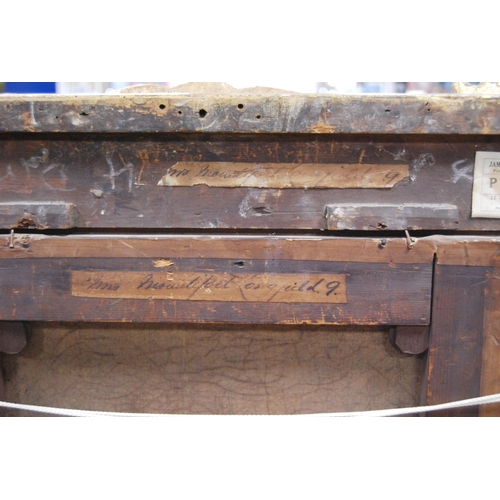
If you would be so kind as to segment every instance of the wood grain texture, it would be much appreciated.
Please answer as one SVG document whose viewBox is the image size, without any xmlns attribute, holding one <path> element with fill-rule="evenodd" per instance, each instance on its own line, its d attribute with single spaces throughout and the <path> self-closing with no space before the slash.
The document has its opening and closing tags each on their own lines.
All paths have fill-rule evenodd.
<svg viewBox="0 0 500 500">
<path fill-rule="evenodd" d="M 481 396 L 500 393 L 500 274 L 498 268 L 487 273 L 486 277 L 484 317 L 483 330 L 484 334 L 483 341 L 483 351 L 481 381 Z M 500 416 L 500 404 L 493 404 L 480 407 L 479 416 Z"/>
<path fill-rule="evenodd" d="M 418 405 L 418 390 L 421 380 L 422 360 L 416 357 L 403 355 L 391 346 L 386 330 L 303 326 L 225 326 L 56 323 L 34 323 L 31 344 L 17 356 L 5 356 L 5 388 L 8 401 L 68 408 L 132 412 L 215 414 L 304 414 L 318 412 L 367 410 Z M 37 414 L 9 410 L 9 416 L 41 416 Z"/>
<path fill-rule="evenodd" d="M 461 266 L 483 266 L 500 267 L 500 238 L 497 236 L 488 237 L 474 236 L 462 236 L 456 237 L 436 236 L 432 238 L 436 245 L 436 255 L 437 261 L 440 265 Z"/>
<path fill-rule="evenodd" d="M 0 400 L 4 402 L 6 397 L 5 393 L 4 382 L 4 378 L 3 353 L 0 352 Z M 8 414 L 5 408 L 0 408 L 0 418 L 4 417 Z"/>
<path fill-rule="evenodd" d="M 121 258 L 68 258 L 24 259 L 16 261 L 15 271 L 8 267 L 0 268 L 0 282 L 2 286 L 2 300 L 0 304 L 0 318 L 7 320 L 44 321 L 92 321 L 225 323 L 256 323 L 379 324 L 409 324 L 424 325 L 429 323 L 432 274 L 432 264 L 372 264 L 348 262 L 293 260 L 279 260 L 271 254 L 268 260 L 237 261 L 222 258 L 214 259 L 187 258 L 173 259 L 175 272 L 197 272 L 203 275 L 221 275 L 234 276 L 246 283 L 257 274 L 267 274 L 272 281 L 281 275 L 297 274 L 301 279 L 305 273 L 320 280 L 327 274 L 345 276 L 346 303 L 313 303 L 304 301 L 292 303 L 249 302 L 223 302 L 180 300 L 127 299 L 120 296 L 105 298 L 74 297 L 71 291 L 71 274 L 76 271 L 99 273 L 143 273 L 145 279 L 158 270 L 153 259 Z M 165 281 L 171 271 L 164 270 Z"/>
<path fill-rule="evenodd" d="M 190 258 L 206 259 L 224 257 L 235 261 L 252 259 L 299 260 L 368 263 L 407 264 L 432 264 L 436 250 L 436 242 L 432 237 L 417 239 L 415 245 L 409 251 L 405 238 L 342 238 L 299 236 L 263 236 L 179 235 L 146 235 L 140 236 L 127 234 L 103 235 L 82 235 L 50 236 L 28 233 L 16 233 L 13 237 L 13 248 L 10 247 L 11 236 L 7 234 L 0 238 L 0 260 L 51 258 L 85 258 L 89 257 L 112 258 L 149 258 L 153 259 Z M 13 268 L 14 263 L 4 264 Z"/>
<path fill-rule="evenodd" d="M 424 403 L 429 404 L 476 396 L 498 388 L 498 354 L 496 346 L 499 291 L 496 275 L 500 262 L 500 239 L 475 236 L 416 238 L 411 250 L 404 239 L 384 238 L 385 229 L 413 229 L 498 233 L 500 220 L 471 217 L 473 167 L 476 151 L 500 152 L 500 97 L 487 96 L 345 96 L 269 93 L 265 95 L 217 93 L 214 86 L 209 94 L 132 94 L 96 96 L 0 96 L 0 230 L 0 318 L 9 320 L 166 322 L 173 330 L 179 322 L 252 324 L 252 334 L 264 323 L 269 336 L 274 323 L 424 325 L 432 320 Z M 240 276 L 345 276 L 345 303 L 209 301 L 71 296 L 71 275 L 94 273 L 142 273 L 153 276 L 171 273 L 199 273 L 208 277 L 231 273 Z M 203 163 L 301 165 L 310 177 L 317 165 L 408 166 L 407 176 L 389 189 L 324 186 L 319 189 L 303 189 L 299 186 L 256 187 L 158 186 L 159 182 L 174 165 Z M 233 407 L 220 404 L 222 396 L 232 401 L 235 391 L 206 391 L 206 380 L 200 385 L 174 385 L 195 391 L 206 408 L 231 414 Z M 350 230 L 379 231 L 380 238 L 272 237 L 266 233 Z M 355 224 L 329 224 L 328 207 L 354 207 L 377 207 L 355 215 Z M 69 352 L 83 352 L 82 342 L 71 344 L 73 336 L 62 326 L 63 335 L 51 348 L 52 364 Z M 28 234 L 27 230 L 68 230 L 117 230 L 114 235 L 49 236 Z M 131 351 L 146 353 L 148 365 L 158 345 L 149 350 L 134 331 Z M 195 235 L 200 230 L 246 231 L 247 236 Z M 203 411 L 193 402 L 180 404 L 184 394 L 174 399 L 174 411 Z M 192 236 L 140 236 L 139 232 L 191 231 Z M 237 383 L 237 378 L 222 369 L 211 384 Z M 412 334 L 399 337 L 404 349 L 415 350 Z M 99 376 L 107 381 L 118 367 L 111 363 Z M 440 414 L 477 415 L 476 407 Z M 10 383 L 17 365 L 6 357 Z M 108 400 L 116 396 L 116 386 L 99 397 Z M 194 354 L 195 359 L 210 357 L 211 348 Z M 93 350 L 100 340 L 84 332 Z M 184 326 L 179 338 L 185 344 L 190 327 Z M 292 336 L 293 349 L 308 350 Z M 227 348 L 225 362 L 240 351 Z M 298 414 L 316 405 L 292 407 Z M 243 414 L 253 405 L 240 399 Z M 180 349 L 175 343 L 164 348 L 169 353 Z M 69 382 L 67 367 L 58 374 Z M 185 356 L 180 378 L 187 376 Z M 131 404 L 144 409 L 140 397 Z M 8 236 L 10 227 L 23 232 Z M 165 367 L 161 356 L 154 367 Z M 314 381 L 311 391 L 315 393 L 320 386 Z M 245 360 L 253 352 L 244 348 Z M 262 235 L 248 236 L 250 230 Z M 240 367 L 235 372 L 249 374 Z"/>
<path fill-rule="evenodd" d="M 131 132 L 198 132 L 307 133 L 325 134 L 350 133 L 485 134 L 498 134 L 500 130 L 500 98 L 489 96 L 459 96 L 453 95 L 433 96 L 311 95 L 263 95 L 135 94 L 92 96 L 0 96 L 0 132 Z"/>
<path fill-rule="evenodd" d="M 325 207 L 331 204 L 396 206 L 401 207 L 440 205 L 455 206 L 458 213 L 449 214 L 449 220 L 444 222 L 438 217 L 429 217 L 423 224 L 421 214 L 404 216 L 405 228 L 490 231 L 500 230 L 500 219 L 471 219 L 473 164 L 476 151 L 500 151 L 500 142 L 497 136 L 485 136 L 337 135 L 333 136 L 288 134 L 239 135 L 219 134 L 82 134 L 0 135 L 0 198 L 3 203 L 18 208 L 17 212 L 0 213 L 0 228 L 11 228 L 34 203 L 48 205 L 75 206 L 65 226 L 78 228 L 179 229 L 328 229 L 324 215 Z M 180 162 L 201 162 L 330 164 L 391 165 L 409 164 L 409 176 L 389 189 L 338 188 L 308 189 L 279 189 L 240 187 L 225 188 L 202 185 L 164 187 L 157 184 L 172 166 Z M 38 220 L 35 210 L 32 227 L 40 225 L 53 230 L 64 226 L 59 220 Z M 384 217 L 389 220 L 395 213 L 388 207 Z M 372 230 L 385 230 L 375 225 Z M 17 227 L 27 227 L 24 222 Z"/>
<path fill-rule="evenodd" d="M 484 291 L 487 268 L 481 267 L 453 266 L 436 265 L 434 274 L 432 311 L 426 379 L 424 383 L 424 404 L 430 405 L 477 397 L 480 393 L 483 340 L 483 330 Z M 478 407 L 468 407 L 437 412 L 432 412 L 431 416 L 478 416 Z"/>
</svg>

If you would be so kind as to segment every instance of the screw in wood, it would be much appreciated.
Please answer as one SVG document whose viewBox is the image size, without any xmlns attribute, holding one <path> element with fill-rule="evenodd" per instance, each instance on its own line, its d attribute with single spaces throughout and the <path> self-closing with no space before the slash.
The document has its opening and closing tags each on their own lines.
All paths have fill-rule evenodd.
<svg viewBox="0 0 500 500">
<path fill-rule="evenodd" d="M 410 251 L 412 249 L 415 243 L 413 239 L 411 238 L 409 233 L 408 230 L 405 230 L 406 240 L 407 247 Z"/>
</svg>

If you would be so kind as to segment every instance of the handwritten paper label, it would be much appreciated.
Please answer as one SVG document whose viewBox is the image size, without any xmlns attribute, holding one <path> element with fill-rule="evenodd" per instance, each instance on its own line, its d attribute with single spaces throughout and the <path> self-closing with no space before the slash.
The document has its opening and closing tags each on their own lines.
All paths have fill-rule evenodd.
<svg viewBox="0 0 500 500">
<path fill-rule="evenodd" d="M 500 218 L 500 152 L 476 152 L 474 171 L 473 198 L 472 203 L 472 213 L 471 217 L 492 218 Z"/>
<path fill-rule="evenodd" d="M 181 272 L 119 272 L 111 271 L 98 272 L 72 271 L 71 276 L 71 290 L 73 296 L 84 297 L 138 299 L 146 299 L 239 302 L 306 303 L 347 303 L 345 275 L 328 274 L 249 274 Z"/>
<path fill-rule="evenodd" d="M 159 186 L 192 186 L 202 184 L 213 187 L 295 188 L 391 188 L 398 182 L 409 175 L 408 165 L 366 164 L 329 164 L 307 163 L 253 163 L 231 162 L 179 162 L 170 167 L 158 183 Z"/>
</svg>

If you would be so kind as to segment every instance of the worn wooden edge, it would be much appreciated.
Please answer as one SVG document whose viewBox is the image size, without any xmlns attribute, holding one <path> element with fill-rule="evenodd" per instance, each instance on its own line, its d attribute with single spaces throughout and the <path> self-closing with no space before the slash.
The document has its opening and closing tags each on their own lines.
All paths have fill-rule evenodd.
<svg viewBox="0 0 500 500">
<path fill-rule="evenodd" d="M 125 235 L 91 235 L 49 236 L 37 234 L 15 234 L 0 236 L 0 259 L 8 258 L 103 257 L 121 257 L 136 258 L 140 257 L 163 258 L 182 257 L 207 258 L 262 259 L 314 260 L 323 261 L 383 263 L 432 263 L 436 249 L 434 241 L 430 239 L 415 240 L 413 247 L 409 250 L 406 238 L 366 238 L 259 236 L 207 236 L 189 235 L 183 236 L 169 235 L 147 236 Z"/>
<path fill-rule="evenodd" d="M 116 132 L 143 133 L 166 132 L 289 133 L 350 134 L 354 133 L 407 134 L 500 134 L 500 96 L 430 95 L 419 96 L 290 94 L 238 94 L 212 95 L 176 93 L 77 95 L 0 95 L 0 132 Z"/>
<path fill-rule="evenodd" d="M 436 255 L 437 262 L 441 265 L 496 267 L 500 267 L 500 236 L 490 237 L 484 236 L 480 237 L 474 236 L 436 236 L 431 238 L 435 243 L 437 248 Z"/>
<path fill-rule="evenodd" d="M 328 230 L 367 230 L 382 229 L 397 230 L 430 228 L 455 229 L 459 222 L 459 214 L 458 209 L 455 205 L 447 204 L 422 204 L 410 203 L 398 204 L 376 203 L 338 203 L 326 205 L 324 213 Z M 411 222 L 411 226 L 407 223 Z"/>
<path fill-rule="evenodd" d="M 142 236 L 122 234 L 106 235 L 79 235 L 53 236 L 38 234 L 17 233 L 12 236 L 7 233 L 0 237 L 0 258 L 90 257 L 95 255 L 112 257 L 118 254 L 123 257 L 185 257 L 216 258 L 223 254 L 229 258 L 274 258 L 298 260 L 306 259 L 357 262 L 430 263 L 435 257 L 439 265 L 450 265 L 500 267 L 500 237 L 476 236 L 432 236 L 412 239 L 414 243 L 410 250 L 406 238 L 367 238 L 292 236 L 256 236 L 146 235 Z"/>
</svg>

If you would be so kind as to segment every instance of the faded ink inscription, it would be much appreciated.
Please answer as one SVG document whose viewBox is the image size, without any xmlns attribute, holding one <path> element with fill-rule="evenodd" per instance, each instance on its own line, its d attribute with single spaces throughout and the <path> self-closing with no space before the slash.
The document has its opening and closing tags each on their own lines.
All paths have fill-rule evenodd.
<svg viewBox="0 0 500 500">
<path fill-rule="evenodd" d="M 179 272 L 96 272 L 74 271 L 72 275 L 72 295 L 83 297 L 179 300 L 241 302 L 347 303 L 345 275 L 317 274 L 251 274 Z"/>
<path fill-rule="evenodd" d="M 158 183 L 161 186 L 192 186 L 202 184 L 212 187 L 247 187 L 270 188 L 391 188 L 399 181 L 408 176 L 409 170 L 408 165 L 349 164 L 265 163 L 219 162 L 179 162 L 170 167 Z"/>
</svg>

